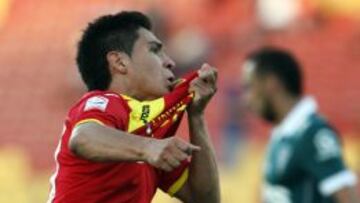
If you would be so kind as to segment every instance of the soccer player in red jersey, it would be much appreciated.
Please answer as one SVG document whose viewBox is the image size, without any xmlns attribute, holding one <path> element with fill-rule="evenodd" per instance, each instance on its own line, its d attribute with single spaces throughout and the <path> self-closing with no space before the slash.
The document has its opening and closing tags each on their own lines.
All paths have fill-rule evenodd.
<svg viewBox="0 0 360 203">
<path fill-rule="evenodd" d="M 151 125 L 146 130 L 146 134 L 135 133 L 137 129 L 144 125 L 164 108 L 164 96 L 172 92 L 175 83 L 172 71 L 176 65 L 164 51 L 162 43 L 151 31 L 151 24 L 148 18 L 140 12 L 124 12 L 113 15 L 103 16 L 88 25 L 79 43 L 77 57 L 77 64 L 83 80 L 89 91 L 71 108 L 66 119 L 63 133 L 55 154 L 56 172 L 51 178 L 52 186 L 48 202 L 57 203 L 150 203 L 158 188 L 185 202 L 210 203 L 220 202 L 218 171 L 212 147 L 204 119 L 204 110 L 215 92 L 217 74 L 216 69 L 206 64 L 199 70 L 196 78 L 189 83 L 189 91 L 193 93 L 192 101 L 186 108 L 188 115 L 190 143 L 174 136 L 175 130 L 164 131 L 160 128 L 167 125 L 166 121 L 156 132 L 151 132 Z M 181 111 L 181 105 L 176 108 Z M 162 118 L 173 112 L 165 114 Z"/>
</svg>

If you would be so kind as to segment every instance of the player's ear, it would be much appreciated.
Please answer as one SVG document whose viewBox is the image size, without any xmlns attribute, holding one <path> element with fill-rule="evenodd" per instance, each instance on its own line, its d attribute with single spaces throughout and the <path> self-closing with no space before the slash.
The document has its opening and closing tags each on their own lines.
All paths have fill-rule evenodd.
<svg viewBox="0 0 360 203">
<path fill-rule="evenodd" d="M 126 74 L 128 70 L 130 61 L 130 57 L 125 53 L 116 51 L 111 51 L 106 54 L 106 58 L 109 65 L 109 68 L 111 72 L 117 72 L 122 74 Z"/>
</svg>

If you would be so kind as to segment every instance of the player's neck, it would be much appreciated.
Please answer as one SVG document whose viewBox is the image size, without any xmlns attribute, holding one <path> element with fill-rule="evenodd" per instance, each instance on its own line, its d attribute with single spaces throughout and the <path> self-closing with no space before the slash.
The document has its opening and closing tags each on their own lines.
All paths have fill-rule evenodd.
<svg viewBox="0 0 360 203">
<path fill-rule="evenodd" d="M 278 99 L 276 107 L 277 111 L 276 112 L 276 124 L 280 124 L 292 110 L 296 105 L 299 101 L 300 99 L 299 97 L 287 96 L 283 96 L 283 97 Z"/>
</svg>

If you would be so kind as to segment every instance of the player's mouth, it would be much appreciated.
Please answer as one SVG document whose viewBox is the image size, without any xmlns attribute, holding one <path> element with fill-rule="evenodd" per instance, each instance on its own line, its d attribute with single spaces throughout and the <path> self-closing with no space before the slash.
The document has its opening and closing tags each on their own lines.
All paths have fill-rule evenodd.
<svg viewBox="0 0 360 203">
<path fill-rule="evenodd" d="M 172 77 L 169 77 L 167 80 L 167 89 L 170 91 L 172 91 L 175 87 L 178 82 L 176 81 L 179 81 L 174 79 L 176 78 Z"/>
</svg>

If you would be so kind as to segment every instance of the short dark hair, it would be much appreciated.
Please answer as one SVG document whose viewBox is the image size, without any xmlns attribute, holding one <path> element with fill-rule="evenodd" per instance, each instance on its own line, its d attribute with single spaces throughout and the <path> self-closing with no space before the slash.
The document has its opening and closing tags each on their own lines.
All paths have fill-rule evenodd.
<svg viewBox="0 0 360 203">
<path fill-rule="evenodd" d="M 106 58 L 106 54 L 110 51 L 118 51 L 123 52 L 131 56 L 134 44 L 138 38 L 138 34 L 137 32 L 139 28 L 144 28 L 151 31 L 151 23 L 148 17 L 141 13 L 136 11 L 124 11 L 113 15 L 106 15 L 99 18 L 87 26 L 78 45 L 77 57 L 76 59 L 78 68 L 82 78 L 89 91 L 94 90 L 104 90 L 108 89 L 112 79 Z"/>
<path fill-rule="evenodd" d="M 256 75 L 261 76 L 272 74 L 279 79 L 289 93 L 294 96 L 300 96 L 303 92 L 303 78 L 301 70 L 300 65 L 295 58 L 291 53 L 285 50 L 277 48 L 271 47 L 266 47 L 252 53 L 248 57 L 249 60 L 255 63 L 255 71 Z"/>
</svg>

